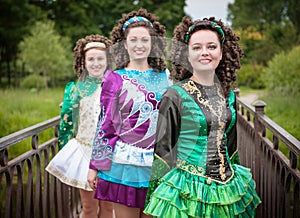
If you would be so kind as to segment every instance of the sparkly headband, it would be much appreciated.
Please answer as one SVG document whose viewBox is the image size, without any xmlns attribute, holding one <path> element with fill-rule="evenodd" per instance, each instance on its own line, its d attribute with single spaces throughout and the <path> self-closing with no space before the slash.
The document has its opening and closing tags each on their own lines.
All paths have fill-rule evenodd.
<svg viewBox="0 0 300 218">
<path fill-rule="evenodd" d="M 132 23 L 134 23 L 140 21 L 144 21 L 149 23 L 152 28 L 153 28 L 153 25 L 147 18 L 139 16 L 135 16 L 131 18 L 126 21 L 123 26 L 123 31 L 125 31 L 129 24 L 130 25 Z"/>
<path fill-rule="evenodd" d="M 219 26 L 216 22 L 208 21 L 209 22 L 216 28 L 218 33 L 221 38 L 221 43 L 224 44 L 225 40 L 225 34 L 223 30 L 220 25 Z M 190 36 L 189 34 L 194 30 L 195 26 L 197 26 L 197 23 L 196 25 L 194 24 L 189 27 L 187 32 L 186 33 L 185 37 L 185 41 L 187 44 Z"/>
<path fill-rule="evenodd" d="M 95 48 L 101 48 L 105 49 L 106 47 L 106 45 L 104 43 L 100 42 L 90 42 L 86 44 L 84 48 L 84 51 L 88 50 L 86 49 Z"/>
</svg>

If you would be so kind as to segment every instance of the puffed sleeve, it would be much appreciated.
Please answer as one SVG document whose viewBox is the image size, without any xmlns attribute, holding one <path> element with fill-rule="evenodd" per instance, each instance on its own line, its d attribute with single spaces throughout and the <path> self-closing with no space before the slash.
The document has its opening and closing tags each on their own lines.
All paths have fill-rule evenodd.
<svg viewBox="0 0 300 218">
<path fill-rule="evenodd" d="M 102 89 L 100 98 L 101 112 L 99 116 L 96 133 L 93 144 L 92 153 L 90 163 L 90 169 L 99 170 L 110 170 L 112 157 L 112 153 L 119 136 L 119 131 L 121 124 L 119 112 L 119 94 L 122 87 L 122 79 L 117 73 L 109 71 L 105 75 L 102 85 Z"/>
<path fill-rule="evenodd" d="M 156 133 L 156 139 L 154 151 L 154 160 L 152 165 L 151 176 L 148 189 L 145 206 L 149 203 L 150 197 L 153 192 L 159 184 L 162 177 L 169 171 L 176 166 L 177 152 L 177 142 L 180 130 L 181 122 L 181 110 L 182 112 L 181 103 L 181 99 L 178 93 L 175 89 L 169 88 L 163 96 L 161 102 L 159 110 L 159 114 Z"/>
<path fill-rule="evenodd" d="M 74 82 L 70 82 L 66 84 L 64 93 L 64 97 L 62 105 L 62 107 L 60 115 L 61 118 L 60 123 L 58 140 L 59 142 L 59 149 L 62 149 L 67 142 L 71 139 L 75 137 L 74 125 L 73 118 L 73 110 L 75 101 L 74 100 L 75 84 Z"/>
</svg>

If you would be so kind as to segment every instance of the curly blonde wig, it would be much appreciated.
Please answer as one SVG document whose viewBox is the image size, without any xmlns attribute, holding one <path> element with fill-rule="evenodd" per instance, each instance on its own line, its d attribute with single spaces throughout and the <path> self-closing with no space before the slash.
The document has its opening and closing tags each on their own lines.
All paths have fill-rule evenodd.
<svg viewBox="0 0 300 218">
<path fill-rule="evenodd" d="M 126 38 L 131 28 L 138 27 L 142 26 L 148 28 L 151 38 L 152 46 L 150 54 L 148 58 L 148 63 L 156 72 L 160 71 L 165 70 L 166 66 L 165 62 L 166 54 L 166 49 L 167 43 L 165 37 L 165 26 L 164 26 L 158 22 L 158 18 L 154 14 L 148 13 L 146 9 L 141 8 L 137 11 L 132 11 L 127 14 L 123 14 L 117 25 L 113 29 L 111 33 L 112 37 L 113 47 L 113 52 L 117 70 L 118 69 L 125 68 L 128 64 L 130 60 L 128 53 L 124 46 L 125 41 L 126 43 Z M 123 26 L 126 21 L 135 16 L 140 16 L 148 19 L 151 23 L 144 21 L 139 21 L 129 24 L 126 28 L 124 32 Z"/>
<path fill-rule="evenodd" d="M 96 34 L 92 34 L 94 35 L 89 35 L 85 37 L 78 40 L 74 48 L 74 57 L 73 68 L 75 72 L 78 76 L 79 80 L 84 80 L 87 75 L 87 72 L 85 68 L 85 47 L 87 43 L 94 42 L 99 42 L 104 43 L 106 48 L 107 62 L 107 69 L 111 69 L 112 67 L 112 61 L 111 54 L 109 50 L 112 44 L 111 40 L 103 36 Z"/>
<path fill-rule="evenodd" d="M 244 56 L 243 51 L 239 44 L 238 45 L 239 38 L 233 31 L 230 27 L 225 26 L 221 20 L 217 20 L 213 17 L 207 18 L 200 20 L 192 21 L 192 19 L 186 16 L 184 16 L 180 24 L 175 28 L 172 40 L 172 53 L 171 60 L 172 64 L 171 77 L 175 80 L 179 81 L 183 80 L 192 76 L 192 67 L 188 59 L 188 44 L 190 36 L 194 33 L 200 30 L 210 30 L 214 31 L 218 34 L 222 48 L 222 59 L 219 64 L 215 71 L 216 75 L 220 82 L 226 97 L 229 95 L 229 91 L 233 86 L 237 76 L 236 72 L 240 67 L 240 59 Z M 210 22 L 214 22 L 221 27 L 225 35 L 225 39 L 224 43 L 221 43 L 220 31 Z M 190 32 L 188 28 L 194 25 Z M 189 35 L 187 38 L 187 34 Z"/>
</svg>

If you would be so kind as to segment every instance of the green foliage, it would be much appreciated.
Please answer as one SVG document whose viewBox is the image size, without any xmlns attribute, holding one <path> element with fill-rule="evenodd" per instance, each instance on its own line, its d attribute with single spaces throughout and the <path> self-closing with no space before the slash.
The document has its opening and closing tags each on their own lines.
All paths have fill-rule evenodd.
<svg viewBox="0 0 300 218">
<path fill-rule="evenodd" d="M 259 31 L 263 30 L 266 24 L 274 25 L 283 23 L 286 20 L 290 20 L 296 28 L 298 33 L 300 32 L 300 24 L 299 17 L 300 9 L 298 0 L 263 0 L 265 1 L 257 0 L 236 0 L 232 3 L 229 3 L 228 8 L 228 20 L 232 22 L 232 27 L 236 29 L 241 28 L 245 29 L 250 26 L 254 26 L 258 28 Z"/>
<path fill-rule="evenodd" d="M 34 89 L 26 91 L 19 89 L 20 90 L 14 89 L 0 90 L 0 99 L 1 103 L 0 112 L 0 137 L 2 137 L 47 120 L 59 115 L 60 111 L 59 105 L 63 99 L 64 88 L 57 88 L 55 89 L 41 90 L 38 92 Z M 9 160 L 31 149 L 31 143 L 30 138 L 16 144 L 8 149 L 9 156 Z M 50 129 L 39 134 L 39 142 L 40 144 L 48 140 L 54 136 L 54 129 Z"/>
<path fill-rule="evenodd" d="M 300 101 L 300 92 L 293 94 L 293 95 L 289 93 L 272 91 L 268 91 L 260 98 L 267 103 L 265 110 L 266 115 L 292 135 L 300 141 L 300 131 L 299 133 L 300 125 L 300 121 L 299 123 L 300 117 L 299 109 Z"/>
<path fill-rule="evenodd" d="M 300 91 L 300 58 L 299 60 L 300 52 L 300 46 L 298 46 L 288 52 L 282 52 L 278 54 L 268 63 L 268 67 L 266 68 L 266 72 L 268 80 L 267 86 L 270 90 L 277 91 L 280 93 L 283 92 L 290 95 L 298 94 Z"/>
<path fill-rule="evenodd" d="M 264 67 L 261 65 L 249 64 L 245 64 L 247 65 L 242 65 L 240 70 L 237 73 L 237 80 L 238 86 L 244 86 L 249 87 L 255 89 L 261 89 L 265 88 L 265 78 Z"/>
<path fill-rule="evenodd" d="M 42 90 L 38 92 L 34 90 L 27 90 L 25 91 L 22 89 L 15 90 L 11 89 L 4 90 L 0 90 L 0 100 L 1 104 L 0 111 L 0 137 L 2 137 L 30 126 L 54 117 L 59 115 L 60 111 L 59 105 L 63 99 L 64 87 L 54 89 Z"/>
<path fill-rule="evenodd" d="M 263 1 L 257 0 L 236 0 L 228 5 L 228 18 L 232 26 L 238 33 L 241 38 L 241 43 L 243 46 L 245 53 L 245 57 L 242 63 L 253 64 L 260 64 L 266 66 L 268 61 L 272 59 L 274 55 L 282 51 L 289 51 L 291 48 L 300 44 L 300 23 L 299 16 L 300 10 L 297 6 L 296 0 L 267 0 Z M 297 7 L 299 9 L 294 9 L 293 7 Z M 253 16 L 253 12 L 255 12 L 255 16 Z"/>
<path fill-rule="evenodd" d="M 55 26 L 56 28 L 62 36 L 69 36 L 74 44 L 80 38 L 88 34 L 97 33 L 109 37 L 112 29 L 122 17 L 122 13 L 128 13 L 133 10 L 137 10 L 142 7 L 155 14 L 160 18 L 160 22 L 165 25 L 168 33 L 172 34 L 174 28 L 181 20 L 185 14 L 184 12 L 185 0 L 145 0 L 141 1 L 133 0 L 120 0 L 116 2 L 109 0 L 94 0 L 78 1 L 75 5 L 73 1 L 65 0 L 58 1 L 54 1 L 34 2 L 30 3 L 42 8 L 47 13 L 49 18 L 55 21 Z"/>
<path fill-rule="evenodd" d="M 252 26 L 250 26 L 245 29 L 239 28 L 235 31 L 236 33 L 240 38 L 240 42 L 239 42 L 243 49 L 245 55 L 242 60 L 242 64 L 248 64 L 256 63 L 258 64 L 263 62 L 261 60 L 264 58 L 260 56 L 257 56 L 257 50 L 261 48 L 261 43 L 262 45 L 264 41 L 264 37 L 261 32 L 258 31 L 256 27 Z"/>
<path fill-rule="evenodd" d="M 27 89 L 35 89 L 40 90 L 42 87 L 43 89 L 44 79 L 42 76 L 33 74 L 33 75 L 26 76 L 20 83 L 20 88 Z"/>
<path fill-rule="evenodd" d="M 68 40 L 60 36 L 54 29 L 54 23 L 50 21 L 44 22 L 38 21 L 32 28 L 29 36 L 25 37 L 23 41 L 19 44 L 20 52 L 20 59 L 26 63 L 25 67 L 27 68 L 30 73 L 34 73 L 36 75 L 43 75 L 44 79 L 44 85 L 47 89 L 48 86 L 47 79 L 48 77 L 53 85 L 59 77 L 66 77 L 66 72 L 70 72 L 71 66 L 72 61 L 71 54 L 68 49 L 69 47 Z"/>
</svg>

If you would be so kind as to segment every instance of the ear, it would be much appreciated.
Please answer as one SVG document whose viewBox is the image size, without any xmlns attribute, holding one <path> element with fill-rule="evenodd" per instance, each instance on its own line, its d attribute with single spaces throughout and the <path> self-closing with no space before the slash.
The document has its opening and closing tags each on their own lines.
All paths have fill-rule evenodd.
<svg viewBox="0 0 300 218">
<path fill-rule="evenodd" d="M 125 49 L 128 50 L 127 42 L 125 40 L 124 45 Z"/>
</svg>

